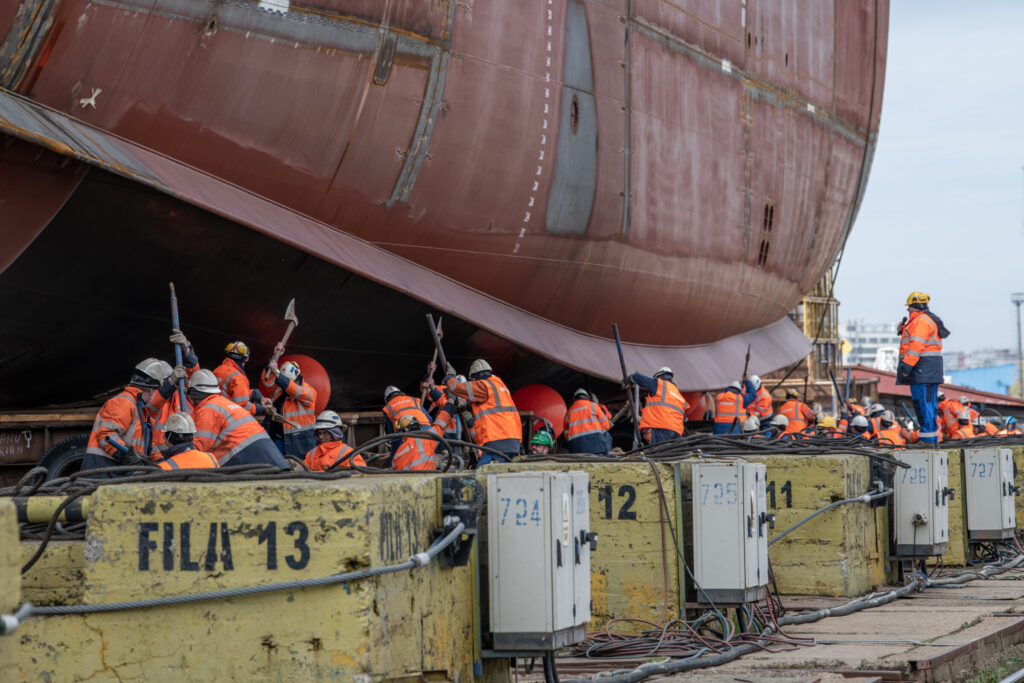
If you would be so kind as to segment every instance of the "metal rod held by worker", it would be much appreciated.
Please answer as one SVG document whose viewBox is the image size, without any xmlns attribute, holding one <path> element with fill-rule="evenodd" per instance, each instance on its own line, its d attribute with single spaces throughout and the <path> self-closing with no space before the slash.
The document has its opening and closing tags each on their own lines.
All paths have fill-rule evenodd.
<svg viewBox="0 0 1024 683">
<path fill-rule="evenodd" d="M 910 412 L 905 403 L 900 402 L 900 406 L 903 410 L 906 415 L 913 425 L 916 427 L 918 426 L 918 422 Z"/>
<path fill-rule="evenodd" d="M 749 366 L 750 358 L 751 346 L 749 343 L 746 351 L 745 362 L 742 375 L 740 380 L 746 380 Z"/>
<path fill-rule="evenodd" d="M 612 323 L 613 331 L 619 358 L 621 371 L 623 378 L 623 383 L 627 385 L 626 393 L 627 397 L 627 402 L 631 408 L 634 437 L 634 449 L 639 447 L 641 443 L 641 439 L 638 425 L 640 421 L 637 404 L 628 388 L 628 384 L 630 380 L 624 359 L 624 355 L 617 323 Z"/>
<path fill-rule="evenodd" d="M 443 316 L 439 316 L 437 327 L 438 339 L 443 338 Z M 425 400 L 430 387 L 424 386 L 421 391 L 421 405 Z M 438 358 L 438 347 L 435 346 L 432 358 L 431 363 L 435 365 Z M 432 375 L 429 379 L 431 385 L 433 380 Z M 446 366 L 443 371 L 447 369 Z"/>
<path fill-rule="evenodd" d="M 851 369 L 847 367 L 846 371 L 845 388 L 845 392 L 843 398 L 844 402 L 848 403 L 849 401 L 850 388 L 851 374 Z"/>
<path fill-rule="evenodd" d="M 428 313 L 426 316 L 431 334 L 435 345 L 435 349 L 443 367 L 447 372 L 448 364 L 443 349 L 438 329 L 435 325 L 432 315 Z"/>
<path fill-rule="evenodd" d="M 843 398 L 842 392 L 840 391 L 839 386 L 833 371 L 829 369 L 829 374 L 834 388 L 836 393 L 837 400 L 842 401 L 842 411 L 844 412 L 849 408 L 846 402 Z"/>
<path fill-rule="evenodd" d="M 284 320 L 288 321 L 288 325 L 284 334 L 280 342 L 282 349 L 286 344 L 293 330 L 298 324 L 298 320 L 295 311 L 295 299 L 293 298 L 289 302 L 284 315 Z M 272 355 L 272 361 L 277 362 L 283 354 L 282 350 L 275 349 Z"/>
<path fill-rule="evenodd" d="M 176 330 L 180 330 L 180 325 L 178 305 L 175 288 L 172 281 L 169 285 L 170 293 L 171 315 L 172 328 Z M 183 378 L 178 380 L 178 389 L 181 411 L 188 411 L 188 405 L 186 401 L 185 386 L 185 381 Z M 181 365 L 183 361 L 183 351 L 180 344 L 174 343 L 175 365 Z"/>
</svg>

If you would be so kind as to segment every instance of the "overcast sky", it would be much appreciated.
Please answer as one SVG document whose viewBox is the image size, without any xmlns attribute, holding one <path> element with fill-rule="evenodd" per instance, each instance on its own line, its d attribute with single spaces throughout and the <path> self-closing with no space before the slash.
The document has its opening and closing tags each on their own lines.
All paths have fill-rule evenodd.
<svg viewBox="0 0 1024 683">
<path fill-rule="evenodd" d="M 1017 0 L 974 2 L 891 0 L 888 59 L 878 144 L 864 200 L 848 243 L 836 285 L 840 320 L 857 319 L 866 322 L 899 322 L 908 292 L 918 289 L 932 295 L 931 307 L 953 332 L 945 342 L 946 349 L 967 351 L 985 347 L 1016 347 L 1016 315 L 1009 294 L 1024 290 L 1024 70 L 1021 29 L 1024 24 L 1024 2 Z"/>
</svg>

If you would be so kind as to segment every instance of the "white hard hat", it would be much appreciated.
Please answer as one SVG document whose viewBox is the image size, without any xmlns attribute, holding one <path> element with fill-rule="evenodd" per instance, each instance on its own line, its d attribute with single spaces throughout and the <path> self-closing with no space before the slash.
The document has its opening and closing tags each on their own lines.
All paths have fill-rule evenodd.
<svg viewBox="0 0 1024 683">
<path fill-rule="evenodd" d="M 742 423 L 741 428 L 743 432 L 756 432 L 760 427 L 760 422 L 757 416 L 753 415 L 749 415 Z"/>
<path fill-rule="evenodd" d="M 891 424 L 895 422 L 895 417 L 894 413 L 890 410 L 885 410 L 880 416 L 881 423 L 886 424 Z"/>
<path fill-rule="evenodd" d="M 869 425 L 867 417 L 863 415 L 856 415 L 851 422 L 851 426 L 861 427 L 866 429 Z"/>
<path fill-rule="evenodd" d="M 194 434 L 196 431 L 196 426 L 192 417 L 186 413 L 182 412 L 176 412 L 168 417 L 164 429 L 166 433 L 187 434 Z"/>
<path fill-rule="evenodd" d="M 280 368 L 280 373 L 284 376 L 293 381 L 297 380 L 301 373 L 300 367 L 298 363 L 294 361 L 286 361 Z"/>
<path fill-rule="evenodd" d="M 879 403 L 874 403 L 870 405 L 867 411 L 867 416 L 873 417 L 879 415 L 885 411 L 885 407 Z"/>
<path fill-rule="evenodd" d="M 970 401 L 968 397 L 964 395 L 961 395 L 959 399 L 960 403 L 965 405 L 969 403 L 970 403 Z"/>
<path fill-rule="evenodd" d="M 772 418 L 771 423 L 773 426 L 784 427 L 788 426 L 789 419 L 785 415 L 781 414 L 777 414 Z"/>
<path fill-rule="evenodd" d="M 575 399 L 579 399 L 590 400 L 590 395 L 584 388 L 579 388 L 574 392 L 573 397 Z"/>
<path fill-rule="evenodd" d="M 402 393 L 400 389 L 393 385 L 389 385 L 384 392 L 384 399 L 386 403 L 394 394 Z"/>
<path fill-rule="evenodd" d="M 189 389 L 202 393 L 209 394 L 217 394 L 221 393 L 220 387 L 216 377 L 211 371 L 204 369 L 199 369 L 191 377 L 189 381 Z"/>
<path fill-rule="evenodd" d="M 159 387 L 160 383 L 170 375 L 172 370 L 171 366 L 164 361 L 153 358 L 147 358 L 137 364 L 134 369 L 131 384 L 145 388 L 154 388 Z"/>
<path fill-rule="evenodd" d="M 734 381 L 728 385 L 729 388 L 733 388 L 738 390 L 742 390 L 742 385 L 740 381 Z"/>
<path fill-rule="evenodd" d="M 314 425 L 314 429 L 330 429 L 335 427 L 339 427 L 345 430 L 346 426 L 342 421 L 339 415 L 334 411 L 330 410 L 326 410 L 317 415 Z"/>
<path fill-rule="evenodd" d="M 469 375 L 472 376 L 481 372 L 492 372 L 492 368 L 486 360 L 480 359 L 475 359 L 471 365 L 469 371 Z"/>
<path fill-rule="evenodd" d="M 674 375 L 673 370 L 667 366 L 663 366 L 656 371 L 653 376 L 656 378 L 663 375 L 672 376 Z"/>
<path fill-rule="evenodd" d="M 754 388 L 755 389 L 759 389 L 762 384 L 762 379 L 757 375 L 750 375 L 748 378 Z"/>
</svg>

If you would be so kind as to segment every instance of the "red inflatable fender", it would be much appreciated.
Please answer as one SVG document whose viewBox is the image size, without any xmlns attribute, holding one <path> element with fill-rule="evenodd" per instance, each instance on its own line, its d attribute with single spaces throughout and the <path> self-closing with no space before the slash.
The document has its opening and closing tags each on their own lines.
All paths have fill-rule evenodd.
<svg viewBox="0 0 1024 683">
<path fill-rule="evenodd" d="M 531 411 L 537 416 L 542 417 L 549 421 L 555 431 L 556 438 L 562 434 L 564 427 L 564 422 L 567 411 L 566 403 L 558 392 L 546 385 L 532 384 L 521 387 L 513 393 L 512 398 L 517 408 L 521 411 Z"/>
<path fill-rule="evenodd" d="M 686 414 L 687 421 L 698 421 L 703 420 L 706 412 L 705 395 L 703 392 L 685 392 L 681 394 L 691 407 Z"/>
</svg>

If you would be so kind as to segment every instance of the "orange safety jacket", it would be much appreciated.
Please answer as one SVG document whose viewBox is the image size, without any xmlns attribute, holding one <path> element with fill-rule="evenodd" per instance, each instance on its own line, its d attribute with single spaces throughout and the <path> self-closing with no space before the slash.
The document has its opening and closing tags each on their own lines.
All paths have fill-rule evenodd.
<svg viewBox="0 0 1024 683">
<path fill-rule="evenodd" d="M 392 470 L 436 470 L 437 468 L 434 456 L 439 442 L 428 438 L 410 436 L 401 441 L 395 453 L 392 463 Z M 442 409 L 433 423 L 424 427 L 424 431 L 429 431 L 441 437 L 447 429 L 451 416 L 447 410 Z"/>
<path fill-rule="evenodd" d="M 747 414 L 756 416 L 762 420 L 772 417 L 772 399 L 770 393 L 762 386 L 759 387 L 754 399 L 747 407 Z"/>
<path fill-rule="evenodd" d="M 996 435 L 999 430 L 995 425 L 990 422 L 985 422 L 983 426 L 985 431 L 986 435 Z"/>
<path fill-rule="evenodd" d="M 1004 428 L 997 431 L 996 434 L 998 436 L 1009 436 L 1013 435 L 1013 436 L 1022 434 L 1021 432 L 1015 428 L 1011 430 Z"/>
<path fill-rule="evenodd" d="M 905 445 L 906 441 L 902 435 L 902 430 L 896 423 L 888 428 L 881 428 L 876 432 L 879 445 L 895 445 L 893 446 Z"/>
<path fill-rule="evenodd" d="M 250 383 L 243 369 L 237 362 L 230 358 L 226 358 L 213 372 L 217 379 L 222 392 L 228 399 L 236 403 L 253 415 L 257 413 L 257 404 L 251 400 L 252 391 Z"/>
<path fill-rule="evenodd" d="M 957 400 L 947 398 L 939 407 L 942 418 L 942 430 L 950 437 L 959 429 L 958 420 L 959 413 L 964 412 L 962 404 Z"/>
<path fill-rule="evenodd" d="M 286 378 L 288 383 L 284 391 L 285 397 L 280 410 L 283 417 L 295 423 L 295 427 L 287 422 L 280 423 L 284 434 L 290 434 L 313 429 L 315 418 L 316 390 L 309 384 L 299 384 L 293 380 Z M 260 380 L 266 386 L 274 385 L 274 390 L 270 397 L 275 403 L 282 393 L 282 388 L 276 383 L 277 379 L 268 369 Z"/>
<path fill-rule="evenodd" d="M 866 408 L 858 404 L 854 403 L 848 403 L 848 407 L 849 407 L 852 413 L 858 414 L 866 416 Z"/>
<path fill-rule="evenodd" d="M 714 399 L 715 405 L 715 423 L 730 424 L 741 424 L 747 413 L 743 407 L 742 392 L 734 390 L 724 390 L 715 395 Z"/>
<path fill-rule="evenodd" d="M 198 450 L 193 448 L 174 455 L 167 459 L 160 459 L 155 463 L 161 468 L 165 470 L 193 469 L 212 468 L 219 468 L 219 464 L 216 458 L 210 453 Z"/>
<path fill-rule="evenodd" d="M 919 383 L 942 383 L 942 364 L 941 357 L 942 345 L 939 328 L 935 320 L 926 311 L 912 311 L 909 316 L 907 323 L 903 326 L 899 351 L 899 362 L 914 368 L 925 359 L 920 375 L 917 379 Z"/>
<path fill-rule="evenodd" d="M 396 394 L 385 404 L 382 410 L 392 428 L 397 420 L 407 414 L 415 418 L 420 424 L 424 428 L 431 424 L 431 419 L 418 398 L 402 394 Z"/>
<path fill-rule="evenodd" d="M 349 455 L 355 450 L 342 441 L 338 440 L 320 444 L 306 454 L 304 461 L 305 466 L 311 471 L 325 471 L 336 463 L 341 467 L 350 467 L 354 465 L 365 467 L 366 463 L 360 454 L 351 459 Z"/>
<path fill-rule="evenodd" d="M 176 389 L 169 400 L 165 398 L 157 391 L 150 403 L 149 409 L 155 411 L 152 433 L 151 448 L 151 458 L 154 462 L 158 462 L 163 451 L 167 449 L 165 427 L 167 419 L 176 412 L 184 412 L 191 414 L 194 408 L 186 396 L 186 407 L 181 407 L 180 394 Z"/>
<path fill-rule="evenodd" d="M 600 405 L 590 400 L 581 398 L 574 401 L 567 412 L 565 418 L 565 438 L 569 440 L 589 435 L 606 433 L 611 427 L 610 420 Z"/>
<path fill-rule="evenodd" d="M 485 379 L 462 382 L 455 379 L 449 380 L 447 386 L 453 394 L 469 400 L 474 418 L 471 433 L 475 444 L 485 445 L 491 442 L 509 439 L 522 440 L 522 427 L 518 410 L 513 402 L 511 394 L 504 382 L 495 374 Z"/>
<path fill-rule="evenodd" d="M 673 382 L 669 382 L 657 377 L 657 391 L 646 398 L 642 412 L 639 429 L 659 429 L 668 430 L 681 435 L 684 433 L 685 416 L 690 406 Z"/>
<path fill-rule="evenodd" d="M 968 439 L 976 437 L 972 425 L 968 425 L 962 426 L 958 425 L 958 429 L 950 436 L 951 440 Z"/>
<path fill-rule="evenodd" d="M 194 407 L 193 418 L 197 429 L 193 443 L 197 449 L 210 452 L 216 457 L 220 464 L 224 465 L 242 449 L 261 439 L 270 439 L 269 435 L 245 409 L 220 394 L 211 394 Z"/>
<path fill-rule="evenodd" d="M 788 418 L 787 433 L 801 431 L 807 427 L 811 422 L 814 414 L 811 408 L 804 403 L 796 399 L 788 399 L 778 408 L 778 413 Z"/>
<path fill-rule="evenodd" d="M 108 438 L 118 440 L 145 458 L 149 453 L 147 434 L 150 428 L 150 417 L 146 409 L 139 410 L 139 397 L 143 390 L 137 387 L 127 386 L 123 391 L 105 402 L 96 416 L 87 446 L 87 452 L 106 458 L 116 458 L 119 451 L 107 442 Z"/>
</svg>

